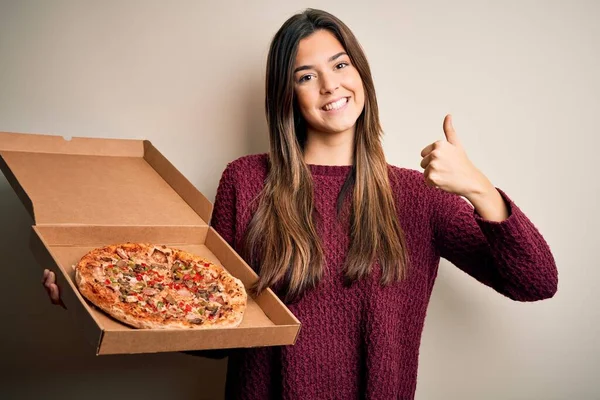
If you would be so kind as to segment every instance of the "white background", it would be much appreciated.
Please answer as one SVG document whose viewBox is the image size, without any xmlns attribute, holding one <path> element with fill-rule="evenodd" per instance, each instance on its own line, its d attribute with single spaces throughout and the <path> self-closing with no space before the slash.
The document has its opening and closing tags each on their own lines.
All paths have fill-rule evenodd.
<svg viewBox="0 0 600 400">
<path fill-rule="evenodd" d="M 442 122 L 446 113 L 453 114 L 455 127 L 472 161 L 499 187 L 506 191 L 541 231 L 553 250 L 559 269 L 559 291 L 553 299 L 527 304 L 513 302 L 480 284 L 443 259 L 430 304 L 421 347 L 417 399 L 600 399 L 600 352 L 598 233 L 598 120 L 600 112 L 600 2 L 594 1 L 388 1 L 214 1 L 14 1 L 0 1 L 0 131 L 99 137 L 150 139 L 212 202 L 225 163 L 242 155 L 267 151 L 267 135 L 263 109 L 265 60 L 270 40 L 281 24 L 295 12 L 309 6 L 328 10 L 347 23 L 362 44 L 372 67 L 385 133 L 384 146 L 389 163 L 419 170 L 421 148 L 443 137 Z M 27 247 L 31 220 L 4 177 L 0 175 L 0 320 L 0 398 L 77 398 L 85 392 L 85 398 L 209 399 L 222 397 L 226 363 L 177 354 L 96 357 L 64 310 L 49 304 L 40 282 L 42 268 L 35 263 Z"/>
</svg>

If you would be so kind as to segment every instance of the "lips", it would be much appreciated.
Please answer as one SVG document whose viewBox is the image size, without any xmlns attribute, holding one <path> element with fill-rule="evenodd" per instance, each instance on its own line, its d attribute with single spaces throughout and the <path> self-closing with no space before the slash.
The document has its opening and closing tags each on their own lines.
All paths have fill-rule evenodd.
<svg viewBox="0 0 600 400">
<path fill-rule="evenodd" d="M 326 111 L 330 111 L 337 110 L 345 106 L 348 102 L 349 98 L 348 97 L 344 97 L 339 99 L 332 102 L 328 103 L 322 107 L 322 110 Z"/>
</svg>

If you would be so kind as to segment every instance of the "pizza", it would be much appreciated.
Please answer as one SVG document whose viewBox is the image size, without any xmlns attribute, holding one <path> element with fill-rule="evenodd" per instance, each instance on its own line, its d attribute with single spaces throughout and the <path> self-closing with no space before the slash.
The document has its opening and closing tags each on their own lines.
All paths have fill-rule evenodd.
<svg viewBox="0 0 600 400">
<path fill-rule="evenodd" d="M 156 329 L 185 329 L 228 328 L 237 326 L 241 323 L 247 302 L 247 294 L 241 281 L 230 274 L 221 266 L 195 255 L 168 246 L 143 243 L 123 243 L 95 249 L 84 255 L 74 268 L 77 287 L 82 295 L 96 306 L 118 320 L 135 328 Z"/>
</svg>

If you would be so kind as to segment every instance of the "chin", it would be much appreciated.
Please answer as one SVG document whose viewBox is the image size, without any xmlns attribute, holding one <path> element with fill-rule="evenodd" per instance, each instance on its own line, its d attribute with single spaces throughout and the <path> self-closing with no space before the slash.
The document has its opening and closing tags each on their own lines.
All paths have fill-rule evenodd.
<svg viewBox="0 0 600 400">
<path fill-rule="evenodd" d="M 327 121 L 319 120 L 307 121 L 308 126 L 310 126 L 316 131 L 328 134 L 339 134 L 347 131 L 355 127 L 358 116 L 355 118 L 345 118 L 341 121 Z"/>
<path fill-rule="evenodd" d="M 350 123 L 331 126 L 326 127 L 325 132 L 338 133 L 342 133 L 347 131 L 355 127 L 357 121 L 353 121 L 355 122 Z"/>
<path fill-rule="evenodd" d="M 353 127 L 353 125 L 349 125 L 351 126 L 321 126 L 316 128 L 315 130 L 322 133 L 331 135 L 340 134 L 347 131 Z"/>
</svg>

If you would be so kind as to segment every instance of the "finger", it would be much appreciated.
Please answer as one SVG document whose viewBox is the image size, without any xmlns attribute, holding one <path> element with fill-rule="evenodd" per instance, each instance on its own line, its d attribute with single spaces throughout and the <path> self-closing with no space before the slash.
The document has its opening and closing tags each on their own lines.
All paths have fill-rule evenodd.
<svg viewBox="0 0 600 400">
<path fill-rule="evenodd" d="M 422 159 L 420 164 L 421 168 L 426 169 L 429 165 L 431 161 L 432 157 L 432 153 L 430 153 Z"/>
<path fill-rule="evenodd" d="M 50 287 L 50 295 L 51 299 L 54 303 L 58 304 L 58 303 L 60 299 L 59 292 L 58 288 L 56 284 L 52 284 Z"/>
<path fill-rule="evenodd" d="M 49 299 L 52 304 L 56 304 L 56 300 L 55 302 L 53 291 L 51 286 L 49 285 L 48 285 L 44 287 L 45 290 Z"/>
<path fill-rule="evenodd" d="M 49 271 L 48 277 L 48 281 L 50 284 L 54 284 L 56 282 L 56 278 L 54 273 L 53 271 Z"/>
<path fill-rule="evenodd" d="M 49 275 L 47 275 L 43 278 L 42 283 L 44 287 L 49 287 L 49 284 L 52 283 L 48 280 L 50 279 Z"/>
<path fill-rule="evenodd" d="M 45 268 L 42 280 L 42 282 L 45 286 L 49 280 L 50 276 L 50 270 L 46 269 Z"/>
<path fill-rule="evenodd" d="M 421 156 L 424 157 L 428 155 L 430 153 L 437 148 L 438 148 L 443 145 L 443 141 L 439 140 L 436 141 L 423 148 L 421 152 Z"/>
<path fill-rule="evenodd" d="M 421 150 L 421 157 L 425 157 L 426 156 L 432 151 L 434 147 L 434 143 L 430 144 Z"/>
<path fill-rule="evenodd" d="M 452 121 L 452 117 L 449 113 L 444 119 L 443 128 L 446 138 L 448 142 L 454 145 L 460 146 L 460 142 L 458 138 L 458 136 L 453 126 Z"/>
<path fill-rule="evenodd" d="M 53 304 L 59 305 L 65 309 L 67 309 L 66 305 L 64 303 L 60 297 L 60 295 L 58 287 L 55 285 L 53 285 L 53 291 L 52 300 Z"/>
<path fill-rule="evenodd" d="M 423 173 L 423 176 L 426 183 L 429 187 L 430 181 L 430 177 L 431 169 L 428 165 L 428 167 L 426 167 Z"/>
<path fill-rule="evenodd" d="M 433 167 L 429 166 L 425 169 L 424 174 L 424 176 L 426 184 L 430 187 L 437 188 L 438 186 L 436 179 L 437 179 L 435 173 L 432 173 L 432 168 Z"/>
</svg>

